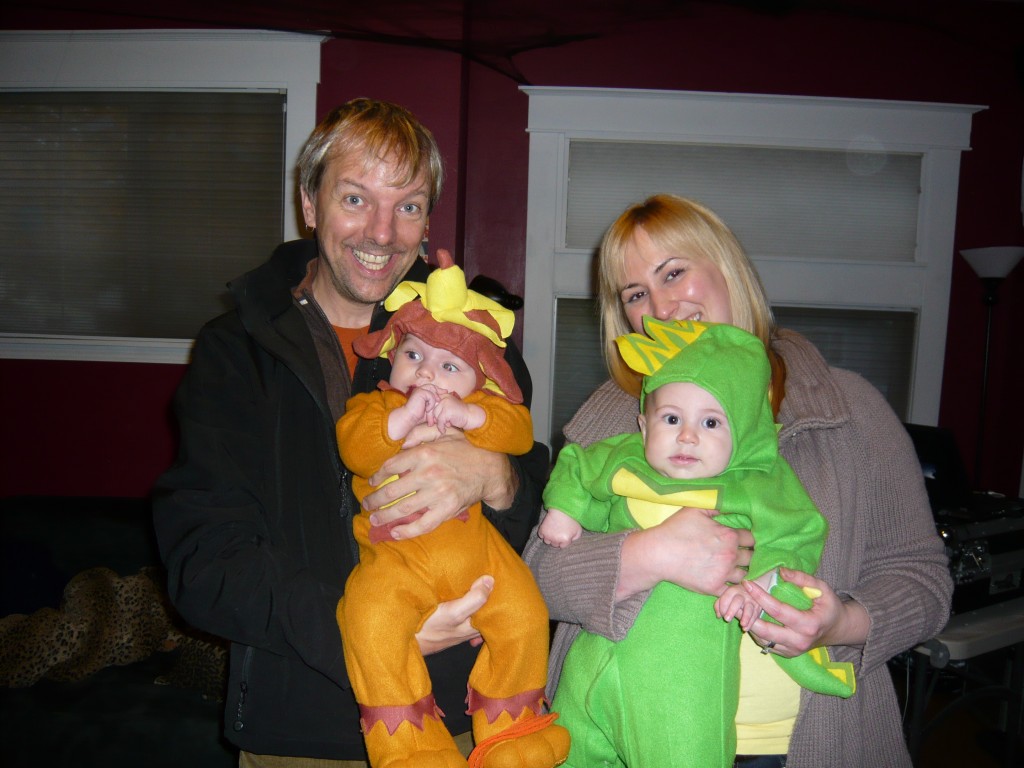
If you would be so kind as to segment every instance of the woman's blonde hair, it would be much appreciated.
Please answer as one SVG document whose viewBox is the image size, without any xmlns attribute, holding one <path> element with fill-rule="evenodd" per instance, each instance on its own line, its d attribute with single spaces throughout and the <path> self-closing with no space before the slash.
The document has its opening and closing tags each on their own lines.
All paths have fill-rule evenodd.
<svg viewBox="0 0 1024 768">
<path fill-rule="evenodd" d="M 625 365 L 619 356 L 615 340 L 619 336 L 633 331 L 628 322 L 620 296 L 625 280 L 625 258 L 627 247 L 638 229 L 642 229 L 655 245 L 669 252 L 692 258 L 705 258 L 717 267 L 724 277 L 729 296 L 733 324 L 759 337 L 770 352 L 770 341 L 775 329 L 774 319 L 758 274 L 735 236 L 725 223 L 711 210 L 691 200 L 668 194 L 658 194 L 626 209 L 607 230 L 601 244 L 598 263 L 599 303 L 602 322 L 602 341 L 604 358 L 613 379 L 627 392 L 639 394 L 640 378 Z M 774 371 L 782 363 L 769 353 Z M 781 400 L 782 381 L 773 382 Z"/>
<path fill-rule="evenodd" d="M 304 145 L 297 163 L 300 186 L 310 199 L 315 198 L 330 160 L 341 155 L 361 158 L 365 171 L 386 159 L 393 159 L 397 176 L 389 181 L 399 188 L 410 184 L 421 172 L 425 173 L 429 186 L 429 213 L 437 203 L 441 193 L 444 173 L 442 157 L 433 135 L 405 108 L 391 103 L 358 97 L 334 109 L 316 126 Z"/>
</svg>

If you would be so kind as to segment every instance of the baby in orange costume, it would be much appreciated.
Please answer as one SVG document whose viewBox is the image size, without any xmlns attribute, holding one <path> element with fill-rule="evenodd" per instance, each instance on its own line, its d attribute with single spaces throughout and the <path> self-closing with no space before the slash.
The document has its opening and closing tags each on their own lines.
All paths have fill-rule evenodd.
<svg viewBox="0 0 1024 768">
<path fill-rule="evenodd" d="M 542 712 L 548 648 L 548 617 L 544 601 L 526 565 L 484 516 L 479 503 L 427 534 L 401 541 L 392 540 L 389 526 L 372 527 L 365 511 L 353 522 L 361 560 L 349 577 L 337 613 L 349 676 L 361 711 L 362 726 L 371 765 L 377 768 L 462 768 L 467 764 L 442 723 L 432 693 L 432 684 L 414 635 L 438 604 L 462 596 L 480 575 L 493 574 L 496 583 L 488 601 L 471 619 L 484 641 L 468 682 L 468 702 L 476 745 L 469 764 L 483 767 L 549 768 L 562 763 L 568 753 L 569 734 Z M 512 312 L 466 288 L 464 273 L 441 251 L 442 266 L 423 283 L 403 282 L 385 303 L 395 313 L 384 329 L 355 341 L 355 351 L 362 357 L 388 356 L 393 364 L 390 379 L 375 392 L 353 396 L 337 426 L 339 453 L 354 475 L 353 488 L 360 501 L 373 490 L 366 479 L 405 445 L 433 440 L 450 429 L 461 429 L 473 445 L 514 455 L 528 452 L 533 444 L 531 419 L 514 376 L 500 353 L 514 321 Z"/>
</svg>

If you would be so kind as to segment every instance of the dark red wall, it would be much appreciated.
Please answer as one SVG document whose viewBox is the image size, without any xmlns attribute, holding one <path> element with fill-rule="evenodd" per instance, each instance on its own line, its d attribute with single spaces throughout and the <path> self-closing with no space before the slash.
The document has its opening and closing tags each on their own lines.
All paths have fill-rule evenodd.
<svg viewBox="0 0 1024 768">
<path fill-rule="evenodd" d="M 954 15 L 933 14 L 926 24 L 894 16 L 841 16 L 807 10 L 776 17 L 727 6 L 691 3 L 691 16 L 675 21 L 622 24 L 597 39 L 519 54 L 513 62 L 530 84 L 746 92 L 967 103 L 989 107 L 975 117 L 971 151 L 963 156 L 955 248 L 1024 243 L 1020 206 L 1024 127 L 1024 84 L 1021 73 L 1024 42 L 1024 14 L 1017 3 L 982 3 L 985 14 L 959 11 Z M 485 272 L 522 291 L 525 254 L 528 137 L 526 129 L 528 100 L 512 79 L 478 64 L 467 65 L 455 54 L 398 45 L 334 40 L 324 45 L 318 117 L 339 102 L 364 94 L 409 105 L 438 136 L 450 174 L 443 199 L 431 219 L 431 246 L 460 246 L 467 273 Z M 7 458 L 0 473 L 0 494 L 145 495 L 173 453 L 174 431 L 167 417 L 171 394 L 183 371 L 180 366 L 45 362 L 0 360 L 0 392 L 5 409 L 0 434 Z M 1024 407 L 1016 385 L 1024 379 L 1024 267 L 1019 267 L 1003 285 L 994 316 L 984 486 L 1017 496 L 1024 443 Z M 979 280 L 960 257 L 955 255 L 940 423 L 953 429 L 968 462 L 974 458 L 985 317 Z"/>
<path fill-rule="evenodd" d="M 3 405 L 0 435 L 4 458 L 0 465 L 0 496 L 24 495 L 147 497 L 157 477 L 173 461 L 176 432 L 171 412 L 171 399 L 185 369 L 178 365 L 22 360 L 0 360 L 0 401 Z"/>
<path fill-rule="evenodd" d="M 318 119 L 337 105 L 357 97 L 369 97 L 392 101 L 406 106 L 433 132 L 444 155 L 446 177 L 442 198 L 430 218 L 430 248 L 443 247 L 453 250 L 456 244 L 457 193 L 461 169 L 459 163 L 460 141 L 460 99 L 461 59 L 454 54 L 426 51 L 416 48 L 373 43 L 344 43 L 332 42 L 322 48 L 321 81 L 318 97 Z"/>
<path fill-rule="evenodd" d="M 778 18 L 734 8 L 705 6 L 691 18 L 679 22 L 626 25 L 618 32 L 595 40 L 521 54 L 514 61 L 532 85 L 609 87 L 764 93 L 975 104 L 988 107 L 974 118 L 971 146 L 962 161 L 955 249 L 996 245 L 1024 245 L 1021 206 L 1022 163 L 1024 152 L 1024 8 L 989 3 L 985 17 L 961 13 L 923 23 L 904 20 L 861 18 L 806 12 Z M 525 232 L 527 136 L 521 132 L 527 121 L 527 99 L 512 82 L 478 66 L 469 71 L 466 260 L 469 269 L 507 275 L 512 284 L 521 286 Z M 1024 403 L 1016 393 L 1024 375 L 1024 266 L 1018 267 L 1000 288 L 1001 301 L 994 309 L 985 447 L 980 486 L 1016 496 L 1019 491 L 1024 435 Z M 954 256 L 940 424 L 955 430 L 965 460 L 973 468 L 982 368 L 985 310 L 981 302 L 981 282 L 958 254 Z"/>
</svg>

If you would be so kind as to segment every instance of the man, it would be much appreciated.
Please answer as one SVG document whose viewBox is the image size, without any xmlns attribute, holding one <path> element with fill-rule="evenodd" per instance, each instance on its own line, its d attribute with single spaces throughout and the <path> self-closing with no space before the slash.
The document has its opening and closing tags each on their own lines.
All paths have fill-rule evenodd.
<svg viewBox="0 0 1024 768">
<path fill-rule="evenodd" d="M 429 268 L 417 256 L 442 185 L 442 159 L 431 134 L 400 106 L 360 98 L 334 110 L 314 129 L 299 159 L 302 212 L 315 239 L 282 244 L 267 263 L 229 284 L 238 309 L 210 322 L 198 336 L 191 365 L 175 400 L 182 433 L 178 462 L 158 483 L 153 516 L 173 602 L 189 623 L 232 641 L 225 728 L 227 738 L 241 749 L 241 766 L 310 765 L 299 758 L 365 760 L 356 703 L 350 691 L 334 612 L 357 556 L 351 520 L 360 511 L 351 490 L 351 475 L 337 456 L 334 425 L 351 393 L 370 390 L 389 374 L 387 359 L 355 361 L 351 340 L 384 325 L 388 315 L 380 303 L 402 279 L 424 280 Z M 369 479 L 375 485 L 393 474 L 401 477 L 364 499 L 381 525 L 425 509 L 423 516 L 393 529 L 394 536 L 408 538 L 430 530 L 479 500 L 496 526 L 520 549 L 533 524 L 549 456 L 543 444 L 519 458 L 489 453 L 455 435 L 402 452 Z M 463 599 L 440 606 L 416 635 L 430 668 L 436 696 L 452 734 L 468 733 L 471 721 L 464 714 L 465 680 L 473 660 L 471 614 L 485 601 L 493 582 L 482 577 Z M 528 403 L 531 383 L 519 353 L 509 344 L 507 356 Z"/>
</svg>

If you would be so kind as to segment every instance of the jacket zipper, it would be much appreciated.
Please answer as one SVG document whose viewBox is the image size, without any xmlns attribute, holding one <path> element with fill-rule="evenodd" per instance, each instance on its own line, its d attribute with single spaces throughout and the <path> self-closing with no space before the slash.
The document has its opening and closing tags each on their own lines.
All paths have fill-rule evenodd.
<svg viewBox="0 0 1024 768">
<path fill-rule="evenodd" d="M 242 668 L 242 677 L 239 683 L 239 691 L 234 722 L 232 726 L 233 731 L 238 732 L 242 731 L 245 727 L 244 717 L 243 717 L 248 691 L 248 680 L 250 676 L 252 660 L 254 655 L 254 649 L 251 647 L 246 647 Z"/>
<path fill-rule="evenodd" d="M 354 495 L 351 490 L 351 474 L 342 462 L 335 449 L 332 454 L 340 471 L 339 486 L 341 493 L 340 507 L 338 513 L 343 523 L 347 525 L 360 511 L 353 506 Z M 305 291 L 299 302 L 311 307 L 325 325 L 331 331 L 341 363 L 351 383 L 354 378 L 354 371 L 349 371 L 346 356 L 340 342 L 334 333 L 329 319 L 311 292 Z M 348 535 L 348 540 L 350 552 L 354 563 L 359 563 L 359 550 L 354 535 Z M 383 304 L 379 302 L 378 309 Z"/>
</svg>

